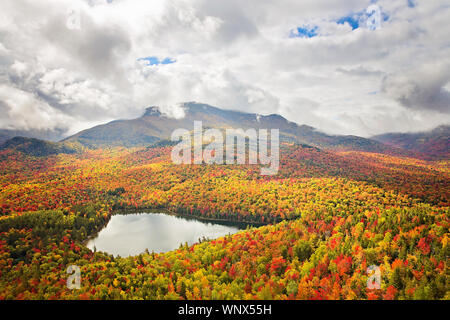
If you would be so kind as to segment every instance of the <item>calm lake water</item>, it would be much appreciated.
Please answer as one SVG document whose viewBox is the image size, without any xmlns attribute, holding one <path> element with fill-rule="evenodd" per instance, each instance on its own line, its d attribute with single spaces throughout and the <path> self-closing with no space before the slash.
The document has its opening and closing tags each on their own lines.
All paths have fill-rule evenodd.
<svg viewBox="0 0 450 320">
<path fill-rule="evenodd" d="M 136 255 L 144 252 L 146 248 L 151 252 L 164 252 L 177 249 L 181 243 L 187 242 L 189 245 L 198 242 L 199 238 L 205 237 L 211 239 L 219 238 L 226 235 L 235 233 L 243 227 L 201 221 L 193 219 L 188 219 L 161 213 L 145 213 L 143 214 L 113 215 L 105 228 L 100 231 L 96 237 L 88 241 L 87 247 L 93 250 L 95 245 L 97 250 L 124 257 L 131 255 Z"/>
</svg>

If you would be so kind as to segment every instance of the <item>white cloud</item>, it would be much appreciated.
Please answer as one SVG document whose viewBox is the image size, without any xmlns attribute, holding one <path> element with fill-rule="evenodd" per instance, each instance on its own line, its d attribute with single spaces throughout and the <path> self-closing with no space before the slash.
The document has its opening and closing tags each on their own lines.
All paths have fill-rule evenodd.
<svg viewBox="0 0 450 320">
<path fill-rule="evenodd" d="M 450 17 L 450 7 L 443 1 L 417 1 L 416 8 L 408 8 L 406 1 L 381 0 L 376 2 L 389 17 L 379 30 L 371 31 L 366 28 L 351 29 L 349 25 L 335 23 L 338 18 L 365 10 L 372 2 L 356 0 L 337 1 L 329 0 L 228 1 L 210 0 L 115 0 L 110 2 L 99 0 L 1 0 L 0 5 L 0 80 L 2 91 L 0 107 L 9 110 L 0 117 L 1 128 L 65 127 L 72 132 L 110 119 L 138 117 L 148 105 L 161 105 L 166 113 L 180 117 L 179 101 L 198 101 L 221 107 L 259 113 L 280 113 L 290 120 L 311 125 L 332 133 L 370 135 L 390 131 L 406 131 L 427 129 L 450 121 L 448 109 L 448 57 L 450 53 L 450 41 L 445 26 Z M 289 38 L 289 31 L 303 25 L 318 25 L 318 36 L 311 38 Z M 78 7 L 80 14 L 80 29 L 67 29 L 68 8 Z M 137 59 L 151 56 L 177 59 L 173 64 L 149 66 Z M 31 115 L 42 121 L 29 121 Z M 27 112 L 20 121 L 20 112 Z"/>
<path fill-rule="evenodd" d="M 0 123 L 4 127 L 8 129 L 10 128 L 33 129 L 56 129 L 58 125 L 67 126 L 70 121 L 70 117 L 55 109 L 50 106 L 45 102 L 39 99 L 32 94 L 6 85 L 0 85 L 0 90 L 1 112 L 3 116 Z"/>
<path fill-rule="evenodd" d="M 387 76 L 383 81 L 382 89 L 386 94 L 394 99 L 407 108 L 421 110 L 432 110 L 444 113 L 450 113 L 450 91 L 444 87 L 450 82 L 450 62 L 445 63 L 441 62 L 437 63 L 433 62 L 405 72 Z"/>
</svg>

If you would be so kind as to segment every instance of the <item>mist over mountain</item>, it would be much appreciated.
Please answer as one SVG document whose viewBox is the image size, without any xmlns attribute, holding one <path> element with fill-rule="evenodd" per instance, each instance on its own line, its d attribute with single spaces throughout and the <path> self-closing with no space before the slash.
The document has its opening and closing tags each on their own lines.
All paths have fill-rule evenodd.
<svg viewBox="0 0 450 320">
<path fill-rule="evenodd" d="M 0 151 L 8 149 L 14 151 L 18 151 L 28 155 L 39 157 L 44 157 L 57 154 L 72 154 L 81 151 L 81 148 L 77 148 L 75 144 L 66 143 L 62 142 L 52 142 L 38 139 L 34 138 L 22 137 L 18 136 L 8 140 L 0 145 Z"/>
<path fill-rule="evenodd" d="M 372 139 L 391 146 L 422 153 L 438 158 L 448 158 L 450 155 L 450 125 L 442 125 L 428 132 L 406 133 L 388 133 L 372 137 Z"/>
<path fill-rule="evenodd" d="M 0 130 L 0 148 L 16 150 L 34 156 L 45 156 L 53 154 L 78 152 L 86 148 L 94 149 L 98 148 L 155 146 L 161 144 L 166 145 L 173 131 L 180 128 L 193 130 L 194 121 L 202 121 L 203 128 L 215 128 L 224 130 L 228 128 L 255 129 L 279 129 L 281 142 L 294 143 L 326 149 L 360 151 L 395 154 L 401 156 L 418 156 L 422 158 L 439 159 L 449 156 L 450 142 L 450 126 L 441 126 L 429 132 L 409 133 L 389 133 L 368 138 L 349 135 L 331 135 L 327 134 L 307 125 L 302 125 L 292 122 L 277 114 L 264 115 L 239 111 L 221 109 L 207 104 L 188 102 L 181 105 L 184 111 L 184 118 L 175 118 L 164 113 L 156 106 L 148 107 L 140 118 L 132 119 L 116 120 L 84 130 L 66 138 L 62 139 L 63 131 L 40 131 L 34 130 L 28 131 Z"/>
<path fill-rule="evenodd" d="M 22 137 L 33 138 L 55 142 L 59 141 L 59 140 L 63 139 L 65 131 L 56 129 L 57 130 L 20 130 L 4 129 L 0 129 L 0 145 L 12 138 L 17 137 Z"/>
<path fill-rule="evenodd" d="M 171 118 L 164 114 L 155 106 L 147 108 L 144 114 L 137 119 L 125 120 L 117 120 L 82 131 L 63 140 L 64 141 L 78 142 L 87 147 L 92 148 L 118 146 L 132 147 L 137 146 L 145 146 L 162 140 L 169 139 L 174 130 L 180 128 L 192 130 L 194 121 L 202 121 L 204 128 L 217 128 L 221 129 L 230 128 L 279 129 L 281 141 L 298 143 L 327 148 L 337 148 L 366 151 L 381 152 L 388 148 L 381 143 L 368 139 L 355 136 L 334 136 L 323 133 L 310 126 L 294 123 L 277 114 L 263 115 L 230 110 L 225 110 L 205 104 L 191 102 L 182 104 L 186 115 L 180 119 Z"/>
</svg>

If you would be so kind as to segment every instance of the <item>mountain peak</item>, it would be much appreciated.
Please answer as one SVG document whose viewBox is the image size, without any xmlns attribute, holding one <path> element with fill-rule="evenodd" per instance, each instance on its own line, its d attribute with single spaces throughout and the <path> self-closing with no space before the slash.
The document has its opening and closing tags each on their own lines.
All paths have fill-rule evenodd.
<svg viewBox="0 0 450 320">
<path fill-rule="evenodd" d="M 207 104 L 195 102 L 187 102 L 182 104 L 184 109 L 186 113 L 194 113 L 198 112 L 205 113 L 212 113 L 225 112 L 228 110 L 221 109 Z"/>
<path fill-rule="evenodd" d="M 161 116 L 161 112 L 157 106 L 152 106 L 145 109 L 145 114 L 144 112 L 143 117 L 152 116 Z"/>
<path fill-rule="evenodd" d="M 59 142 L 53 142 L 42 140 L 36 138 L 32 138 L 17 136 L 8 140 L 0 146 L 0 150 L 4 150 L 9 149 L 18 151 L 28 155 L 40 157 L 45 156 L 53 155 L 63 153 L 67 154 L 71 154 L 75 153 L 79 150 L 81 150 L 80 145 L 76 144 L 65 143 Z"/>
<path fill-rule="evenodd" d="M 321 132 L 312 127 L 291 122 L 278 114 L 263 115 L 215 107 L 207 104 L 195 102 L 186 102 L 176 106 L 184 110 L 184 117 L 175 117 L 171 114 L 167 114 L 165 108 L 156 106 L 147 107 L 143 116 L 136 119 L 115 121 L 86 130 L 64 140 L 67 141 L 76 141 L 89 148 L 119 146 L 133 147 L 138 146 L 147 146 L 170 137 L 174 130 L 181 128 L 192 128 L 194 121 L 202 121 L 204 127 L 225 129 L 226 128 L 241 128 L 245 130 L 250 128 L 261 129 L 278 129 L 281 141 L 295 142 L 310 145 L 321 148 L 334 148 L 369 151 L 382 151 L 389 148 L 378 142 L 362 138 L 347 136 L 331 136 Z"/>
</svg>

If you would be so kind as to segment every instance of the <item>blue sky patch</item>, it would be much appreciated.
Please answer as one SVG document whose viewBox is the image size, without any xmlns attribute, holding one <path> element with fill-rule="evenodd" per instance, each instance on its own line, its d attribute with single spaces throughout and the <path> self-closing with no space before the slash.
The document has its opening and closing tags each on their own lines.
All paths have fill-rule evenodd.
<svg viewBox="0 0 450 320">
<path fill-rule="evenodd" d="M 304 38 L 310 38 L 314 37 L 318 35 L 318 26 L 311 27 L 307 26 L 302 26 L 304 27 L 297 27 L 296 29 L 292 29 L 290 32 L 290 37 L 293 38 L 297 37 Z"/>
<path fill-rule="evenodd" d="M 361 13 L 357 13 L 357 14 L 346 16 L 339 18 L 336 22 L 339 24 L 343 24 L 348 23 L 352 28 L 352 30 L 359 28 L 359 19 L 361 15 Z"/>
<path fill-rule="evenodd" d="M 361 27 L 365 27 L 368 18 L 375 14 L 374 12 L 370 13 L 367 13 L 365 8 L 364 10 L 344 16 L 335 20 L 337 24 L 343 24 L 347 23 L 351 26 L 352 30 L 353 30 L 357 29 Z M 386 12 L 383 12 L 380 8 L 380 12 L 381 16 L 380 17 L 382 22 L 388 21 L 390 17 Z M 409 0 L 407 1 L 412 1 L 414 2 L 416 0 Z"/>
<path fill-rule="evenodd" d="M 153 56 L 148 56 L 150 57 L 146 57 L 137 59 L 139 61 L 146 61 L 148 66 L 155 65 L 164 65 L 174 63 L 176 62 L 176 60 L 169 57 L 165 58 L 161 60 L 157 57 Z"/>
<path fill-rule="evenodd" d="M 389 20 L 390 18 L 389 14 L 383 11 L 381 7 L 377 5 L 375 5 L 375 11 L 373 7 L 369 7 L 360 11 L 356 12 L 351 12 L 346 15 L 329 21 L 342 25 L 348 24 L 353 30 L 360 28 L 369 28 L 370 30 L 374 30 L 381 27 L 381 23 Z M 311 38 L 319 36 L 319 26 L 306 24 L 307 25 L 300 26 L 290 30 L 289 38 Z M 371 28 L 370 22 L 375 18 L 377 22 L 377 28 Z M 414 6 L 416 1 L 416 0 L 407 0 L 409 5 L 410 1 Z M 375 14 L 379 14 L 379 21 L 377 17 L 371 17 Z M 372 4 L 376 4 L 377 0 L 371 0 Z"/>
<path fill-rule="evenodd" d="M 414 0 L 407 0 L 407 3 L 408 7 L 413 8 L 416 6 L 416 1 Z"/>
</svg>

